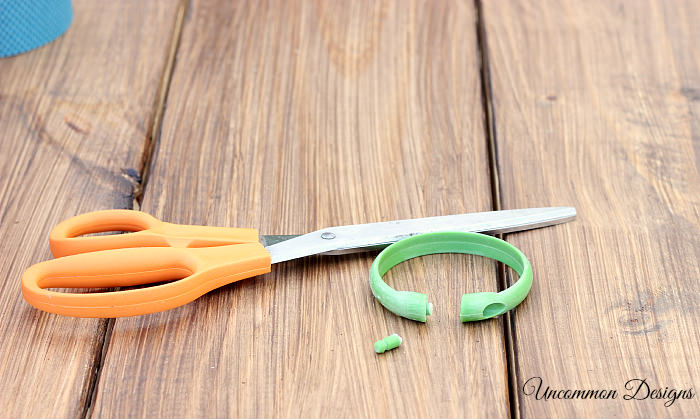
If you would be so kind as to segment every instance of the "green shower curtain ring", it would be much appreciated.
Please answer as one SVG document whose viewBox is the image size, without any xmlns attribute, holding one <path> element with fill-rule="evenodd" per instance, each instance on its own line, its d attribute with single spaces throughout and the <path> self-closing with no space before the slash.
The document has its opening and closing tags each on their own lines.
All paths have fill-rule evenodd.
<svg viewBox="0 0 700 419">
<path fill-rule="evenodd" d="M 500 292 L 484 292 L 463 294 L 461 302 L 460 321 L 465 322 L 483 320 L 497 316 L 514 308 L 526 298 L 532 286 L 533 275 L 530 263 L 524 254 L 514 246 L 500 239 L 483 234 L 467 232 L 437 232 L 417 235 L 401 240 L 385 248 L 373 262 L 370 272 L 370 286 L 374 295 L 381 304 L 390 311 L 402 317 L 425 323 L 427 316 L 432 314 L 433 305 L 428 302 L 426 294 L 408 291 L 396 291 L 383 281 L 382 276 L 393 267 L 409 259 L 430 254 L 453 253 L 471 254 L 495 259 L 514 269 L 519 275 L 519 279 L 510 287 Z"/>
</svg>

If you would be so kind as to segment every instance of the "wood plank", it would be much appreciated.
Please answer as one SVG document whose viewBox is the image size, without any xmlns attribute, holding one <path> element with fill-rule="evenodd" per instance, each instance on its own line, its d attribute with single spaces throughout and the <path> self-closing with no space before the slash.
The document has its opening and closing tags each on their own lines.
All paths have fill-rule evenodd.
<svg viewBox="0 0 700 419">
<path fill-rule="evenodd" d="M 0 229 L 0 252 L 3 262 L 0 266 L 0 365 L 0 404 L 4 417 L 66 417 L 82 415 L 87 407 L 92 379 L 100 357 L 106 321 L 97 319 L 76 319 L 48 314 L 34 309 L 22 299 L 19 282 L 22 272 L 30 265 L 49 258 L 48 232 L 60 220 L 84 211 L 108 208 L 131 208 L 134 186 L 133 173 L 137 175 L 142 152 L 152 120 L 154 104 L 176 10 L 172 2 L 144 5 L 137 1 L 94 4 L 88 1 L 75 0 L 75 19 L 67 33 L 56 41 L 37 50 L 11 58 L 0 59 Z"/>
<path fill-rule="evenodd" d="M 365 2 L 348 6 L 326 2 L 194 2 L 186 22 L 152 174 L 142 207 L 160 218 L 178 223 L 259 227 L 262 234 L 302 233 L 327 226 L 491 209 L 487 151 L 483 128 L 474 11 L 471 3 Z M 428 291 L 437 311 L 426 326 L 397 318 L 374 301 L 367 283 L 372 254 L 313 258 L 273 266 L 273 273 L 225 287 L 168 313 L 116 320 L 100 383 L 94 412 L 103 417 L 119 413 L 136 416 L 166 416 L 317 417 L 323 415 L 395 417 L 485 415 L 503 417 L 509 414 L 501 319 L 463 326 L 459 321 L 459 302 L 462 292 L 497 289 L 494 264 L 478 258 L 436 255 L 399 267 L 387 280 L 399 288 Z M 394 332 L 406 339 L 400 349 L 377 357 L 372 348 L 373 341 Z"/>
<path fill-rule="evenodd" d="M 578 221 L 564 226 L 507 236 L 531 258 L 536 273 L 533 291 L 516 316 L 516 336 L 518 395 L 524 417 L 698 417 L 700 409 L 697 393 L 700 380 L 700 215 L 700 54 L 697 43 L 700 38 L 700 7 L 696 1 L 627 1 L 567 2 L 522 0 L 515 2 L 483 2 L 486 29 L 502 201 L 504 208 L 552 205 L 575 205 L 579 211 Z M 616 400 L 537 400 L 522 389 L 529 378 L 538 376 L 553 389 L 614 389 L 619 393 Z M 644 378 L 652 388 L 694 389 L 694 400 L 680 400 L 665 408 L 663 400 L 623 400 L 627 380 Z"/>
</svg>

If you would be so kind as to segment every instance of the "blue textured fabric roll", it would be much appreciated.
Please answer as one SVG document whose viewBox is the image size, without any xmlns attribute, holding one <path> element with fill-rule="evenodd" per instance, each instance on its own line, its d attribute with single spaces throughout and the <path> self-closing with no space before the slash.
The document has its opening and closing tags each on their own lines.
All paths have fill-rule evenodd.
<svg viewBox="0 0 700 419">
<path fill-rule="evenodd" d="M 73 14 L 71 0 L 0 0 L 0 57 L 4 57 L 19 54 L 51 42 L 65 32 L 72 22 Z"/>
</svg>

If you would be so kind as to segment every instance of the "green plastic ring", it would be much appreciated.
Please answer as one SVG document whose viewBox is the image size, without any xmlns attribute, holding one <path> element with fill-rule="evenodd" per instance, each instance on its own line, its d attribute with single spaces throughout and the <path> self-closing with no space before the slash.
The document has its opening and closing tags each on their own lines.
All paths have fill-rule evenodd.
<svg viewBox="0 0 700 419">
<path fill-rule="evenodd" d="M 430 254 L 451 253 L 471 254 L 495 259 L 509 266 L 519 274 L 519 280 L 507 289 L 497 293 L 493 292 L 468 293 L 463 295 L 461 302 L 460 321 L 465 322 L 483 320 L 497 316 L 517 306 L 527 297 L 532 285 L 533 275 L 530 263 L 524 254 L 514 246 L 495 237 L 477 233 L 465 232 L 438 232 L 417 235 L 401 240 L 385 248 L 373 262 L 370 272 L 370 286 L 374 295 L 383 306 L 397 315 L 416 321 L 425 322 L 427 315 L 432 314 L 432 304 L 428 302 L 426 294 L 407 291 L 396 291 L 384 282 L 382 278 L 385 273 L 395 266 L 409 259 Z"/>
</svg>

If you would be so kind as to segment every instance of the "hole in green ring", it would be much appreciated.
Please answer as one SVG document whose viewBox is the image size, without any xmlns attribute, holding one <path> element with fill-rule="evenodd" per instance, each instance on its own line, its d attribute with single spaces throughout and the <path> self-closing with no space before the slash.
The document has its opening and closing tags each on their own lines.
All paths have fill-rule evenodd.
<svg viewBox="0 0 700 419">
<path fill-rule="evenodd" d="M 492 317 L 501 314 L 505 311 L 505 305 L 501 303 L 492 303 L 487 306 L 483 311 L 483 316 L 486 318 Z"/>
</svg>

